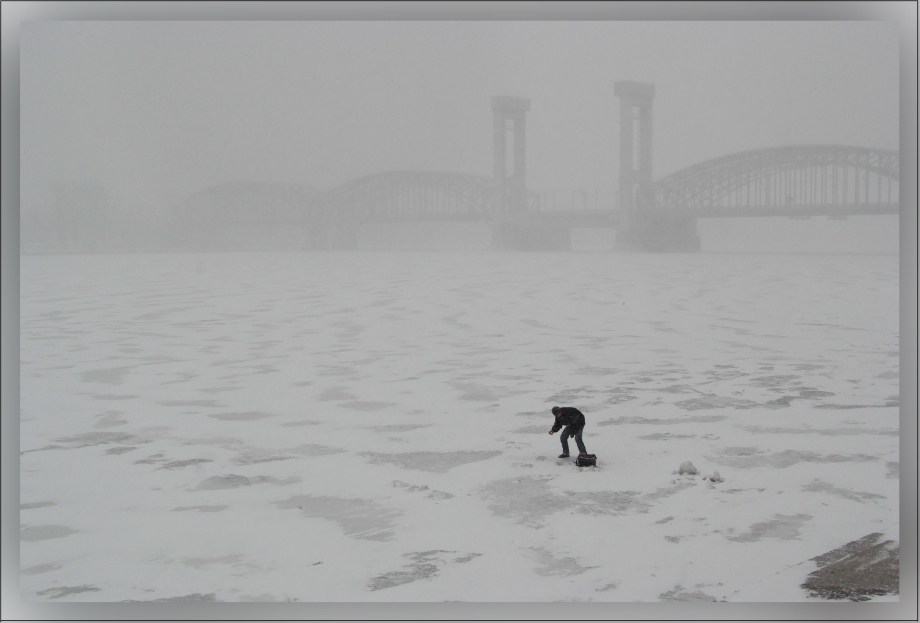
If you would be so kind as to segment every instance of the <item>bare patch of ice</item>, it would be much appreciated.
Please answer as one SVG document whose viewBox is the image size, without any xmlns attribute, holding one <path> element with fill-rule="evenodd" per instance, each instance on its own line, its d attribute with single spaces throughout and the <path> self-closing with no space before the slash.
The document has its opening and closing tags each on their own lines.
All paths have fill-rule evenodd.
<svg viewBox="0 0 920 623">
<path fill-rule="evenodd" d="M 452 562 L 457 563 L 465 563 L 482 554 L 472 553 L 456 558 L 451 561 L 445 560 L 447 554 L 452 554 L 457 552 L 442 550 L 429 550 L 429 551 L 409 553 L 402 556 L 413 560 L 410 564 L 404 566 L 403 570 L 393 571 L 373 577 L 368 585 L 372 591 L 380 590 L 433 577 L 438 573 L 440 567 Z"/>
<path fill-rule="evenodd" d="M 858 404 L 854 405 L 848 404 L 832 404 L 826 403 L 824 404 L 815 405 L 814 408 L 818 409 L 839 410 L 859 409 L 868 408 L 882 408 L 899 406 L 899 403 L 888 403 L 880 405 L 874 405 Z"/>
<path fill-rule="evenodd" d="M 899 436 L 898 430 L 876 430 L 860 428 L 841 428 L 821 429 L 777 427 L 743 426 L 740 427 L 755 434 L 817 434 L 830 436 L 845 435 L 864 435 L 869 434 L 893 436 Z"/>
<path fill-rule="evenodd" d="M 685 384 L 680 384 L 676 385 L 673 385 L 661 388 L 653 388 L 653 391 L 656 391 L 666 393 L 680 394 L 687 393 L 700 393 L 699 391 Z"/>
<path fill-rule="evenodd" d="M 222 476 L 214 476 L 207 479 L 198 485 L 194 490 L 217 490 L 235 488 L 243 486 L 248 486 L 265 482 L 279 486 L 284 486 L 300 482 L 300 478 L 293 476 L 286 479 L 280 479 L 270 476 L 257 476 L 250 478 L 233 474 Z"/>
<path fill-rule="evenodd" d="M 158 602 L 213 602 L 218 601 L 215 593 L 202 594 L 200 593 L 194 593 L 188 595 L 154 599 L 152 600 L 125 600 L 129 602 L 141 601 Z"/>
<path fill-rule="evenodd" d="M 748 531 L 737 536 L 728 536 L 727 539 L 738 542 L 749 542 L 758 541 L 764 538 L 774 538 L 786 540 L 796 539 L 799 535 L 799 528 L 807 521 L 812 519 L 812 515 L 802 514 L 791 516 L 776 514 L 773 519 L 763 522 L 753 524 Z"/>
<path fill-rule="evenodd" d="M 518 434 L 534 434 L 541 433 L 546 434 L 549 430 L 551 425 L 548 421 L 547 425 L 534 425 L 520 428 L 511 432 Z"/>
<path fill-rule="evenodd" d="M 800 377 L 796 375 L 772 375 L 770 376 L 758 377 L 749 380 L 748 384 L 758 387 L 770 388 L 781 387 L 786 387 L 797 382 Z"/>
<path fill-rule="evenodd" d="M 207 558 L 183 558 L 179 561 L 186 566 L 198 569 L 208 565 L 223 564 L 237 566 L 241 564 L 243 559 L 242 555 L 236 554 L 229 554 L 223 557 Z"/>
<path fill-rule="evenodd" d="M 134 464 L 147 464 L 162 463 L 167 461 L 163 452 L 152 455 L 146 459 L 138 460 L 134 461 Z"/>
<path fill-rule="evenodd" d="M 277 602 L 278 600 L 273 596 L 267 593 L 264 593 L 260 595 L 241 595 L 238 601 L 243 602 Z"/>
<path fill-rule="evenodd" d="M 171 510 L 180 511 L 196 510 L 200 512 L 218 512 L 224 510 L 229 507 L 226 505 L 200 505 L 196 506 L 177 507 Z"/>
<path fill-rule="evenodd" d="M 636 397 L 629 394 L 617 393 L 610 397 L 605 400 L 604 404 L 610 405 L 614 405 L 625 402 L 626 402 L 638 399 Z"/>
<path fill-rule="evenodd" d="M 888 471 L 886 473 L 886 478 L 899 478 L 899 461 L 893 462 L 887 462 L 886 465 Z"/>
<path fill-rule="evenodd" d="M 808 451 L 786 450 L 781 452 L 769 454 L 756 448 L 727 448 L 720 451 L 720 456 L 710 459 L 720 464 L 738 468 L 772 467 L 777 468 L 785 468 L 800 462 L 825 463 L 850 462 L 862 462 L 875 461 L 877 457 L 859 454 L 853 455 L 840 455 L 836 454 L 824 455 Z"/>
<path fill-rule="evenodd" d="M 399 487 L 411 492 L 428 490 L 428 485 L 412 485 L 402 481 L 396 480 L 391 484 L 395 487 Z"/>
<path fill-rule="evenodd" d="M 756 402 L 750 400 L 716 396 L 717 395 L 708 395 L 704 396 L 676 402 L 674 406 L 687 410 L 704 410 L 722 408 L 749 409 L 759 406 Z"/>
<path fill-rule="evenodd" d="M 425 424 L 404 424 L 400 425 L 386 425 L 369 427 L 376 432 L 385 433 L 405 432 L 429 426 Z"/>
<path fill-rule="evenodd" d="M 823 398 L 835 396 L 835 393 L 821 390 L 817 390 L 809 388 L 804 388 L 799 391 L 799 397 L 803 399 Z"/>
<path fill-rule="evenodd" d="M 21 528 L 20 533 L 20 540 L 31 542 L 66 537 L 79 531 L 60 525 L 41 525 L 36 526 Z"/>
<path fill-rule="evenodd" d="M 203 388 L 196 391 L 200 391 L 198 392 L 213 394 L 232 391 L 237 391 L 243 388 L 241 387 L 227 386 L 225 387 L 221 387 Z"/>
<path fill-rule="evenodd" d="M 20 510 L 24 510 L 40 508 L 52 506 L 56 505 L 56 503 L 52 501 L 43 501 L 40 502 L 20 504 Z"/>
<path fill-rule="evenodd" d="M 540 566 L 534 570 L 537 574 L 545 576 L 557 575 L 566 576 L 578 575 L 595 567 L 584 567 L 579 564 L 576 558 L 572 557 L 558 558 L 554 557 L 551 553 L 542 548 L 533 548 L 537 553 L 538 559 Z"/>
<path fill-rule="evenodd" d="M 465 401 L 492 402 L 499 400 L 500 396 L 494 392 L 491 388 L 483 385 L 468 383 L 456 383 L 451 385 L 456 389 L 462 393 L 457 398 Z"/>
<path fill-rule="evenodd" d="M 498 480 L 483 487 L 482 493 L 493 513 L 502 516 L 515 518 L 521 523 L 532 526 L 541 526 L 543 517 L 574 506 L 573 501 L 550 490 L 547 485 L 553 479 L 537 477 L 522 477 Z"/>
<path fill-rule="evenodd" d="M 120 411 L 109 411 L 96 416 L 102 418 L 94 426 L 94 428 L 108 428 L 115 427 L 126 424 L 127 421 L 118 417 L 124 413 Z"/>
<path fill-rule="evenodd" d="M 122 384 L 122 377 L 130 370 L 132 366 L 117 367 L 93 370 L 79 373 L 83 382 L 92 382 L 118 385 Z"/>
<path fill-rule="evenodd" d="M 285 449 L 286 452 L 290 452 L 304 456 L 322 456 L 344 452 L 344 450 L 317 444 L 304 444 L 302 445 Z"/>
<path fill-rule="evenodd" d="M 514 518 L 520 523 L 533 527 L 540 527 L 545 516 L 570 508 L 573 512 L 592 515 L 618 515 L 630 512 L 645 513 L 652 506 L 647 499 L 653 499 L 651 495 L 644 499 L 638 492 L 628 491 L 575 492 L 567 491 L 562 494 L 555 493 L 547 486 L 552 478 L 530 476 L 495 481 L 483 487 L 481 493 L 490 508 L 496 515 Z"/>
<path fill-rule="evenodd" d="M 216 400 L 204 399 L 199 400 L 166 401 L 159 403 L 164 406 L 189 407 L 218 407 L 222 406 Z"/>
<path fill-rule="evenodd" d="M 486 460 L 500 455 L 502 451 L 458 451 L 454 452 L 415 452 L 395 454 L 389 454 L 365 452 L 360 455 L 370 457 L 370 463 L 391 463 L 407 469 L 414 469 L 440 473 L 444 473 L 459 465 Z"/>
<path fill-rule="evenodd" d="M 578 388 L 574 388 L 566 389 L 546 399 L 544 402 L 557 404 L 570 403 L 574 402 L 580 399 L 585 399 L 590 398 L 597 393 L 594 389 L 586 387 L 582 387 Z"/>
<path fill-rule="evenodd" d="M 716 598 L 708 595 L 700 591 L 686 592 L 681 585 L 676 585 L 675 588 L 659 595 L 659 600 L 666 602 L 717 602 Z"/>
<path fill-rule="evenodd" d="M 216 490 L 234 488 L 242 486 L 249 486 L 251 483 L 248 477 L 231 474 L 223 476 L 214 476 L 207 479 L 198 485 L 197 490 Z"/>
<path fill-rule="evenodd" d="M 656 418 L 646 418 L 635 416 L 630 417 L 624 416 L 596 423 L 599 426 L 622 425 L 627 424 L 674 425 L 686 423 L 708 423 L 720 421 L 725 419 L 729 416 L 721 416 L 713 415 L 711 416 L 691 416 L 679 418 L 658 419 Z"/>
<path fill-rule="evenodd" d="M 83 447 L 113 443 L 137 442 L 137 438 L 133 435 L 127 433 L 107 432 L 90 432 L 88 433 L 80 434 L 56 439 L 57 442 L 71 444 L 75 447 Z"/>
<path fill-rule="evenodd" d="M 616 374 L 619 370 L 612 368 L 585 366 L 577 370 L 575 374 L 590 376 L 606 376 Z"/>
<path fill-rule="evenodd" d="M 66 587 L 66 586 L 50 588 L 36 593 L 38 595 L 43 596 L 48 595 L 50 599 L 59 599 L 68 595 L 86 592 L 96 592 L 102 590 L 97 587 L 90 585 L 83 585 L 79 586 Z"/>
<path fill-rule="evenodd" d="M 207 462 L 212 462 L 212 459 L 188 459 L 190 460 L 178 461 L 171 461 L 164 464 L 158 469 L 176 469 L 196 464 Z"/>
<path fill-rule="evenodd" d="M 395 405 L 397 403 L 368 401 L 350 401 L 339 404 L 341 407 L 353 410 L 364 411 L 378 411 Z"/>
<path fill-rule="evenodd" d="M 824 492 L 836 495 L 862 503 L 868 500 L 879 499 L 885 499 L 885 496 L 880 495 L 867 492 L 860 492 L 836 487 L 829 483 L 823 482 L 817 479 L 811 483 L 802 487 L 802 491 L 815 492 Z"/>
<path fill-rule="evenodd" d="M 34 575 L 48 572 L 56 570 L 62 568 L 62 565 L 58 564 L 41 564 L 35 566 L 24 569 L 21 570 L 21 573 L 27 575 Z"/>
<path fill-rule="evenodd" d="M 215 414 L 208 414 L 208 417 L 226 421 L 249 421 L 275 417 L 272 413 L 254 412 L 238 412 Z"/>
<path fill-rule="evenodd" d="M 331 388 L 324 391 L 318 398 L 318 400 L 325 401 L 352 400 L 355 400 L 357 397 L 341 388 Z"/>
<path fill-rule="evenodd" d="M 104 452 L 107 454 L 123 454 L 126 452 L 131 452 L 131 450 L 137 450 L 137 448 L 130 446 L 124 446 L 117 448 L 110 448 Z"/>
<path fill-rule="evenodd" d="M 657 433 L 638 437 L 639 439 L 648 440 L 658 440 L 681 439 L 695 438 L 697 435 L 685 435 L 670 433 Z"/>
<path fill-rule="evenodd" d="M 327 496 L 298 495 L 275 503 L 281 509 L 298 509 L 307 517 L 319 517 L 335 521 L 343 530 L 347 536 L 366 540 L 385 541 L 393 540 L 394 519 L 402 514 L 399 511 L 382 507 L 374 501 L 358 498 L 343 498 Z"/>
</svg>

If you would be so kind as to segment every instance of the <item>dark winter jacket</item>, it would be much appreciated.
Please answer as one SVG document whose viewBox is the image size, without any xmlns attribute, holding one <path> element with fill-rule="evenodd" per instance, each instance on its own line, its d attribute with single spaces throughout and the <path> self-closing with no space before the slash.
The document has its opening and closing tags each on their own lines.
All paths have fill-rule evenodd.
<svg viewBox="0 0 920 623">
<path fill-rule="evenodd" d="M 552 432 L 557 432 L 564 426 L 572 426 L 575 430 L 585 426 L 585 415 L 577 409 L 572 407 L 561 407 L 559 414 L 555 416 L 555 422 L 552 428 Z"/>
</svg>

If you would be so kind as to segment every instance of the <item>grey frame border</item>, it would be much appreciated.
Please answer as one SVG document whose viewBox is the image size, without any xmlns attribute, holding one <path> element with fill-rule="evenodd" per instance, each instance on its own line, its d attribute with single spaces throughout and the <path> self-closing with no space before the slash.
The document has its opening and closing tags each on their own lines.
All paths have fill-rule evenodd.
<svg viewBox="0 0 920 623">
<path fill-rule="evenodd" d="M 148 620 L 200 619 L 221 620 L 791 620 L 918 620 L 917 529 L 917 189 L 917 3 L 908 1 L 878 2 L 326 2 L 2 2 L 2 195 L 0 263 L 2 298 L 0 354 L 2 423 L 2 530 L 1 619 L 6 620 Z M 581 20 L 714 21 L 737 20 L 769 21 L 850 20 L 887 21 L 896 25 L 900 38 L 900 146 L 902 163 L 900 233 L 900 418 L 900 469 L 901 591 L 899 603 L 761 603 L 752 604 L 582 603 L 301 603 L 281 604 L 211 603 L 206 604 L 36 603 L 19 601 L 19 540 L 17 535 L 19 486 L 19 209 L 19 31 L 22 20 L 334 20 Z"/>
</svg>

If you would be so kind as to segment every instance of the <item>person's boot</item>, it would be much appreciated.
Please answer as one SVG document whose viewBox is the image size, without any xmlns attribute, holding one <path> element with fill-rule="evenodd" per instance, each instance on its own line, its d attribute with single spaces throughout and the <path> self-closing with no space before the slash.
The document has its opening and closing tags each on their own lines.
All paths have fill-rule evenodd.
<svg viewBox="0 0 920 623">
<path fill-rule="evenodd" d="M 564 454 L 560 454 L 558 458 L 568 458 L 570 455 L 567 453 L 562 453 Z"/>
<path fill-rule="evenodd" d="M 587 457 L 588 455 L 588 454 L 584 452 L 580 452 L 579 455 L 579 457 Z"/>
</svg>

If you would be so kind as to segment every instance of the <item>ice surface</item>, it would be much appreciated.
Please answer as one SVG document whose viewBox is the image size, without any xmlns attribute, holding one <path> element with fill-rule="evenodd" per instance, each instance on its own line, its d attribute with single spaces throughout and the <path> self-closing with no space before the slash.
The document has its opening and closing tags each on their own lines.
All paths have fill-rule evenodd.
<svg viewBox="0 0 920 623">
<path fill-rule="evenodd" d="M 636 255 L 601 254 L 367 252 L 21 257 L 21 586 L 24 599 L 63 601 L 742 601 L 819 599 L 802 587 L 817 558 L 872 533 L 898 539 L 898 268 L 896 256 Z M 547 435 L 556 404 L 576 406 L 587 415 L 584 443 L 598 458 L 597 468 L 579 468 L 559 455 L 559 437 Z M 699 468 L 696 475 L 675 473 L 685 460 Z"/>
</svg>

